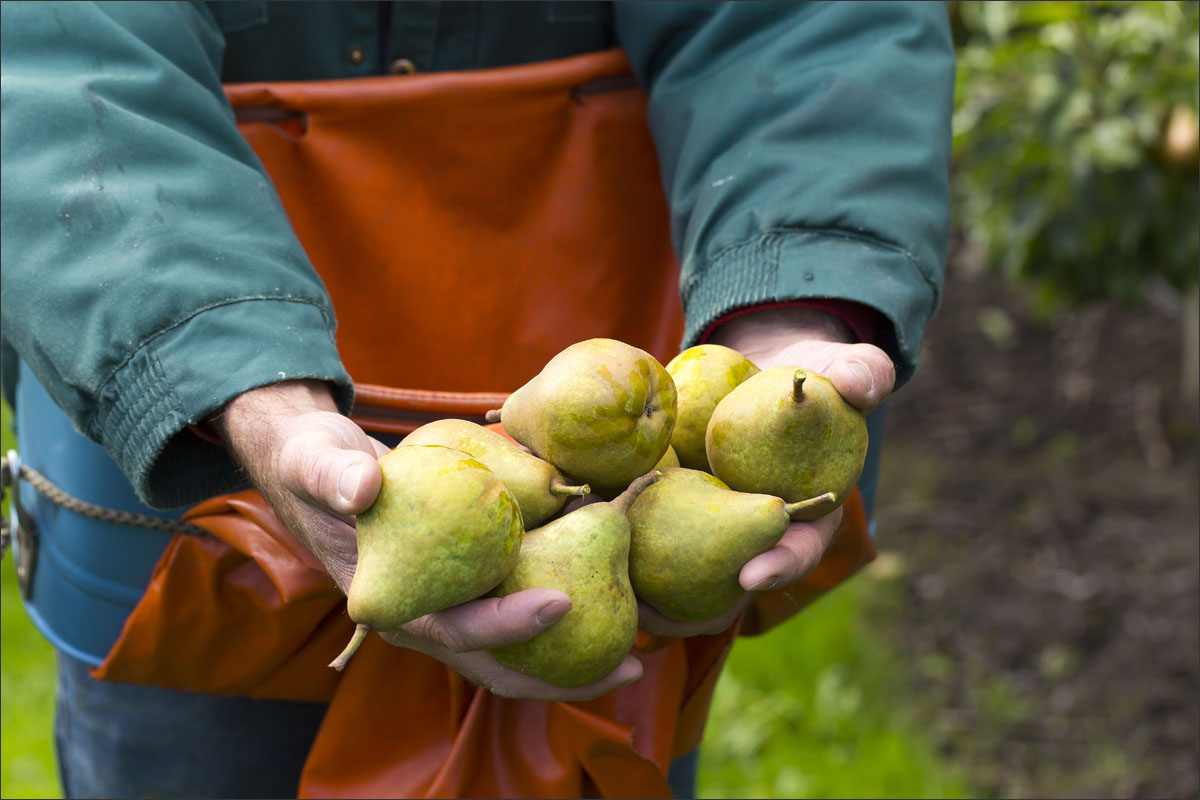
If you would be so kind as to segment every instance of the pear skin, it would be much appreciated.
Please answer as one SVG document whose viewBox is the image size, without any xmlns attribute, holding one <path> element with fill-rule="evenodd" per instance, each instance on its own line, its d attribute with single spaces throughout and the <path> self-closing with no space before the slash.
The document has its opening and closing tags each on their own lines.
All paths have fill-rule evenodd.
<svg viewBox="0 0 1200 800">
<path fill-rule="evenodd" d="M 678 456 L 680 466 L 697 470 L 710 471 L 705 442 L 708 423 L 718 403 L 731 391 L 747 379 L 761 370 L 738 351 L 721 345 L 703 344 L 686 349 L 674 357 L 665 367 L 674 380 L 677 392 L 677 418 L 670 442 Z"/>
<path fill-rule="evenodd" d="M 776 496 L 735 492 L 717 478 L 702 471 L 680 468 L 663 470 L 659 480 L 639 495 L 627 513 L 631 530 L 630 579 L 636 595 L 663 614 L 678 621 L 695 622 L 712 619 L 730 610 L 745 593 L 738 580 L 744 563 L 777 545 L 793 515 L 829 499 L 822 497 L 789 506 Z"/>
<path fill-rule="evenodd" d="M 399 446 L 379 459 L 383 480 L 377 500 L 355 520 L 359 560 L 347 595 L 347 613 L 359 625 L 354 640 L 331 666 L 342 669 L 367 630 L 390 631 L 424 615 L 480 597 L 496 586 L 516 563 L 524 532 L 520 510 L 514 497 L 499 478 L 471 455 L 441 446 Z"/>
<path fill-rule="evenodd" d="M 524 450 L 502 435 L 470 421 L 450 418 L 427 423 L 413 431 L 401 442 L 402 446 L 435 444 L 452 448 L 471 455 L 486 466 L 505 483 L 517 501 L 526 527 L 532 529 L 559 512 L 569 497 L 588 495 L 591 487 L 569 485 L 554 466 Z"/>
<path fill-rule="evenodd" d="M 669 445 L 666 452 L 655 466 L 653 471 L 659 471 L 671 468 L 676 468 L 681 466 L 679 459 L 676 452 L 673 447 Z"/>
<path fill-rule="evenodd" d="M 624 487 L 653 468 L 666 452 L 676 420 L 676 390 L 670 375 L 650 353 L 617 340 L 598 338 L 575 343 L 552 358 L 540 373 L 508 397 L 500 412 L 488 412 L 488 421 L 502 421 L 507 433 L 568 476 L 598 490 Z"/>
<path fill-rule="evenodd" d="M 625 512 L 639 492 L 658 477 L 653 472 L 633 482 L 628 490 L 609 503 L 593 503 L 577 509 L 527 534 L 517 564 L 494 592 L 499 597 L 538 586 L 562 590 L 570 596 L 573 607 L 558 622 L 528 641 L 489 651 L 503 666 L 560 687 L 572 688 L 588 685 L 613 671 L 631 650 L 637 630 L 638 608 L 628 574 L 630 531 Z"/>
<path fill-rule="evenodd" d="M 777 366 L 750 377 L 721 400 L 714 411 L 706 433 L 706 450 L 712 473 L 736 491 L 774 495 L 790 503 L 832 492 L 837 499 L 806 511 L 801 519 L 811 520 L 830 513 L 848 497 L 862 471 L 869 439 L 864 414 L 845 401 L 827 378 L 815 372 L 790 366 Z"/>
</svg>

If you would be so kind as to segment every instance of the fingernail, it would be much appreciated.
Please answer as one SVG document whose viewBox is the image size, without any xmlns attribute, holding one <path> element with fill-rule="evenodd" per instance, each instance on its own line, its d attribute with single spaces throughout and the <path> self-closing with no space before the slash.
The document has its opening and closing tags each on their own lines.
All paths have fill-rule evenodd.
<svg viewBox="0 0 1200 800">
<path fill-rule="evenodd" d="M 361 479 L 363 469 L 361 464 L 356 463 L 343 470 L 339 480 L 338 489 L 338 493 L 342 500 L 347 503 L 352 503 Z"/>
<path fill-rule="evenodd" d="M 772 574 L 761 579 L 752 584 L 749 590 L 752 591 L 761 591 L 773 589 L 779 583 L 780 577 Z"/>
<path fill-rule="evenodd" d="M 536 615 L 537 621 L 543 625 L 548 625 L 562 618 L 571 608 L 571 602 L 560 600 L 555 600 L 546 604 L 539 609 Z"/>
<path fill-rule="evenodd" d="M 874 380 L 870 371 L 865 365 L 860 362 L 850 362 L 849 367 L 859 382 L 861 388 L 864 393 L 870 393 L 874 386 Z"/>
</svg>

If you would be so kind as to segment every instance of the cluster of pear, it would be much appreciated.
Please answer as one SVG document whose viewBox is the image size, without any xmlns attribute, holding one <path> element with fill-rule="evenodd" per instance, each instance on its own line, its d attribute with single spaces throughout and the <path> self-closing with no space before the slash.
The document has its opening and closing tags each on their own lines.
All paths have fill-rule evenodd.
<svg viewBox="0 0 1200 800">
<path fill-rule="evenodd" d="M 664 367 L 646 351 L 612 339 L 589 339 L 566 348 L 488 417 L 520 444 L 469 420 L 445 419 L 420 427 L 379 460 L 384 480 L 376 503 L 357 518 L 358 566 L 348 594 L 348 614 L 358 625 L 353 641 L 331 666 L 341 669 L 368 630 L 391 631 L 420 616 L 486 595 L 503 596 L 533 587 L 556 588 L 569 594 L 573 607 L 563 618 L 531 640 L 490 651 L 502 665 L 561 687 L 585 686 L 614 670 L 632 647 L 638 626 L 638 597 L 668 617 L 687 622 L 714 618 L 730 609 L 743 594 L 737 578 L 743 563 L 776 545 L 792 519 L 815 519 L 838 507 L 858 479 L 866 452 L 866 421 L 822 376 L 789 366 L 761 371 L 737 352 L 714 344 L 684 350 Z M 607 500 L 563 509 L 569 498 L 594 492 Z"/>
</svg>

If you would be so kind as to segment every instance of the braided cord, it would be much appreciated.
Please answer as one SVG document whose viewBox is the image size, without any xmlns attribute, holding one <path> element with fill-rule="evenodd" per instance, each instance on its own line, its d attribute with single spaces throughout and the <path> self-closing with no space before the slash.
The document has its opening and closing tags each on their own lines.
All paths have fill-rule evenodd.
<svg viewBox="0 0 1200 800">
<path fill-rule="evenodd" d="M 112 523 L 155 530 L 164 532 L 203 536 L 209 536 L 208 531 L 189 522 L 106 508 L 76 498 L 64 491 L 39 472 L 26 464 L 21 464 L 19 470 L 20 477 L 28 482 L 41 494 L 55 504 L 75 513 L 91 518 Z M 11 478 L 10 466 L 6 457 L 3 464 L 6 486 Z"/>
</svg>

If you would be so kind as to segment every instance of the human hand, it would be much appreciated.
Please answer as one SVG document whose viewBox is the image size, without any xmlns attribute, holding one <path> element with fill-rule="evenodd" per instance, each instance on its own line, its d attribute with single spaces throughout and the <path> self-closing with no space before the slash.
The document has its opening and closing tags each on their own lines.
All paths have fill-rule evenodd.
<svg viewBox="0 0 1200 800">
<path fill-rule="evenodd" d="M 781 365 L 804 367 L 826 376 L 849 403 L 865 413 L 879 406 L 891 392 L 895 382 L 895 369 L 889 357 L 877 346 L 854 342 L 853 332 L 840 318 L 826 311 L 804 307 L 783 307 L 750 312 L 723 323 L 708 340 L 739 351 L 762 370 Z M 810 522 L 792 521 L 775 547 L 749 560 L 739 572 L 739 584 L 748 592 L 730 612 L 712 620 L 692 624 L 674 621 L 642 603 L 640 625 L 645 632 L 655 635 L 683 637 L 716 632 L 726 629 L 753 600 L 754 592 L 786 587 L 814 569 L 832 541 L 843 514 L 840 507 L 827 516 Z"/>
<path fill-rule="evenodd" d="M 353 515 L 366 510 L 375 500 L 383 479 L 376 459 L 389 449 L 338 412 L 328 386 L 316 380 L 285 381 L 247 392 L 232 400 L 212 422 L 232 455 L 287 529 L 320 561 L 343 593 L 347 592 L 358 559 Z"/>
<path fill-rule="evenodd" d="M 353 516 L 366 510 L 378 495 L 382 478 L 377 459 L 389 449 L 339 413 L 326 384 L 315 381 L 288 381 L 248 392 L 231 401 L 213 423 L 232 454 L 284 524 L 324 566 L 344 594 L 349 588 L 357 561 L 357 544 Z M 571 701 L 591 699 L 641 677 L 642 664 L 630 654 L 611 674 L 588 686 L 565 690 L 504 668 L 486 650 L 527 640 L 556 623 L 571 608 L 568 595 L 552 589 L 531 589 L 504 597 L 479 599 L 421 617 L 395 632 L 380 632 L 386 642 L 417 650 L 450 666 L 463 677 L 505 697 Z"/>
<path fill-rule="evenodd" d="M 488 651 L 494 648 L 526 641 L 552 626 L 571 609 L 570 598 L 563 591 L 535 587 L 499 598 L 483 598 L 424 616 L 402 627 L 399 631 L 380 634 L 389 643 L 419 651 L 447 665 L 459 675 L 501 697 L 566 702 L 590 700 L 639 679 L 644 671 L 641 662 L 631 653 L 608 675 L 584 687 L 562 688 L 502 666 Z"/>
</svg>

